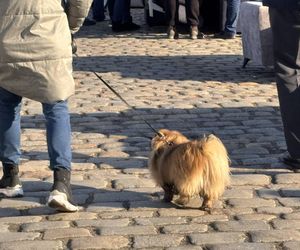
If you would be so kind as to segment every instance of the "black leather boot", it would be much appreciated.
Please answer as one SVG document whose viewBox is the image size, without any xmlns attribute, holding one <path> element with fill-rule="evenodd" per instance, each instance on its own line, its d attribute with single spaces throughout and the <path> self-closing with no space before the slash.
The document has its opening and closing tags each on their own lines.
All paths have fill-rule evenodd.
<svg viewBox="0 0 300 250">
<path fill-rule="evenodd" d="M 20 180 L 18 176 L 19 171 L 19 167 L 16 165 L 5 163 L 3 163 L 3 175 L 0 181 L 0 195 L 7 197 L 22 197 L 23 195 L 23 191 L 22 186 Z"/>
<path fill-rule="evenodd" d="M 53 208 L 54 208 L 59 211 L 68 212 L 74 212 L 78 211 L 78 208 L 73 201 L 72 196 L 70 181 L 71 173 L 70 171 L 64 168 L 58 168 L 54 170 L 54 181 L 48 201 L 48 205 Z"/>
</svg>

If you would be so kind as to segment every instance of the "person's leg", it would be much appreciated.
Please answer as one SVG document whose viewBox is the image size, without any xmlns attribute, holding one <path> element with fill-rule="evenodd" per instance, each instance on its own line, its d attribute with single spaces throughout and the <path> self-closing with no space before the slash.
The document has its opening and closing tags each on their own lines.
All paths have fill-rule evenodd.
<svg viewBox="0 0 300 250">
<path fill-rule="evenodd" d="M 199 19 L 200 11 L 199 0 L 186 0 L 186 12 L 187 24 L 190 26 L 196 26 L 196 28 L 199 24 Z"/>
<path fill-rule="evenodd" d="M 3 175 L 0 181 L 0 194 L 10 197 L 22 196 L 23 194 L 21 183 L 18 177 L 19 168 L 18 167 L 21 153 L 20 148 L 20 138 L 21 132 L 20 123 L 21 97 L 0 88 L 0 153 L 0 157 L 3 167 Z"/>
<path fill-rule="evenodd" d="M 130 12 L 130 0 L 115 0 L 114 10 L 113 11 L 112 30 L 116 32 L 123 31 L 131 31 L 136 30 L 140 28 L 140 26 L 132 22 L 132 18 Z"/>
<path fill-rule="evenodd" d="M 235 38 L 237 25 L 239 15 L 240 5 L 240 1 L 242 0 L 227 0 L 226 17 L 225 25 L 224 26 L 224 30 L 219 33 L 215 34 L 215 38 L 227 39 L 231 39 Z"/>
<path fill-rule="evenodd" d="M 71 169 L 71 160 L 72 156 L 71 151 L 71 132 L 70 119 L 67 101 L 61 101 L 53 104 L 42 104 L 43 108 L 43 112 L 46 120 L 46 134 L 47 140 L 48 150 L 50 161 L 50 168 L 53 170 L 58 167 L 62 167 L 70 171 Z"/>
<path fill-rule="evenodd" d="M 298 163 L 300 169 L 300 55 L 299 51 L 300 43 L 300 15 L 298 11 L 278 10 L 271 8 L 269 9 L 270 15 L 270 20 L 273 37 L 274 61 L 274 71 L 275 69 L 277 87 L 281 113 L 288 152 L 292 158 Z"/>
<path fill-rule="evenodd" d="M 179 1 L 177 0 L 166 0 L 165 10 L 166 16 L 166 21 L 168 26 L 170 26 L 175 27 L 178 19 L 178 13 Z"/>
<path fill-rule="evenodd" d="M 108 0 L 107 2 L 107 6 L 111 22 L 113 22 L 113 12 L 115 1 L 116 0 Z"/>
<path fill-rule="evenodd" d="M 73 212 L 78 210 L 77 206 L 75 206 L 73 201 L 70 183 L 71 171 L 71 161 L 72 157 L 71 148 L 71 132 L 70 119 L 67 101 L 62 101 L 51 104 L 47 104 L 43 103 L 43 111 L 46 121 L 46 133 L 48 150 L 50 161 L 50 167 L 54 173 L 54 182 L 48 201 L 48 205 L 56 210 L 63 211 Z"/>
<path fill-rule="evenodd" d="M 235 35 L 236 33 L 237 24 L 239 15 L 240 5 L 240 0 L 227 0 L 226 20 L 224 31 L 227 33 Z"/>
<path fill-rule="evenodd" d="M 186 0 L 186 11 L 187 23 L 190 27 L 190 37 L 193 39 L 197 39 L 198 35 L 198 29 L 200 13 L 200 8 L 202 4 L 202 0 Z M 201 38 L 204 38 L 204 36 L 201 32 Z"/>
<path fill-rule="evenodd" d="M 167 31 L 168 38 L 171 39 L 178 38 L 178 33 L 176 29 L 176 25 L 178 22 L 178 17 L 179 1 L 177 0 L 166 0 L 165 5 L 165 10 L 166 22 L 168 26 Z"/>
<path fill-rule="evenodd" d="M 93 15 L 93 19 L 99 22 L 105 20 L 104 7 L 104 0 L 94 0 L 93 2 L 92 9 Z"/>
</svg>

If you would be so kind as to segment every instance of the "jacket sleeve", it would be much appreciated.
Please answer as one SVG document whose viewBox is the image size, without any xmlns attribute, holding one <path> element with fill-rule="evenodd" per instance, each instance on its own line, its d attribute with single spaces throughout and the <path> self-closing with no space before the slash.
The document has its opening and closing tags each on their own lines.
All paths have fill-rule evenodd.
<svg viewBox="0 0 300 250">
<path fill-rule="evenodd" d="M 91 5 L 93 0 L 68 0 L 66 3 L 65 9 L 68 19 L 70 29 L 72 34 L 76 33 L 82 25 L 86 16 L 87 16 Z"/>
<path fill-rule="evenodd" d="M 300 10 L 300 0 L 263 0 L 263 5 L 274 8 L 281 10 L 279 9 L 299 10 Z"/>
</svg>

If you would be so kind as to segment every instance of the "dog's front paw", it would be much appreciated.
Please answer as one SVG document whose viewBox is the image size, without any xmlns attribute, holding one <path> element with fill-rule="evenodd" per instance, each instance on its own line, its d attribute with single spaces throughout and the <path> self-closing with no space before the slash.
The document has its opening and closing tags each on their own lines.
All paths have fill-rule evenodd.
<svg viewBox="0 0 300 250">
<path fill-rule="evenodd" d="M 177 204 L 184 206 L 188 204 L 190 199 L 188 196 L 180 196 L 176 201 Z"/>
</svg>

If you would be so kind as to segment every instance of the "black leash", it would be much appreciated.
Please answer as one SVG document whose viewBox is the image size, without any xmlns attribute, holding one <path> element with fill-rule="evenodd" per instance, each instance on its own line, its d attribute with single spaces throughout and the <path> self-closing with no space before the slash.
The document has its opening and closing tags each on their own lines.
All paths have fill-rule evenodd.
<svg viewBox="0 0 300 250">
<path fill-rule="evenodd" d="M 121 100 L 130 108 L 134 110 L 136 110 L 136 108 L 132 106 L 117 92 L 100 76 L 94 71 L 93 72 L 97 77 L 97 78 L 103 82 L 106 86 L 107 87 Z M 151 130 L 155 132 L 158 136 L 163 137 L 163 135 L 156 130 L 152 125 L 151 127 L 151 124 L 144 119 L 142 117 L 142 119 L 151 129 Z"/>
<path fill-rule="evenodd" d="M 136 111 L 136 108 L 131 105 L 115 90 L 98 74 L 94 71 L 92 69 L 92 71 L 101 82 L 109 89 L 124 103 L 131 109 Z M 148 122 L 144 119 L 142 117 L 142 119 L 148 126 L 151 130 L 170 146 L 174 145 L 173 144 L 173 143 L 166 140 L 164 135 L 159 132 Z M 75 51 L 75 53 L 73 53 L 77 58 L 78 56 Z"/>
</svg>

